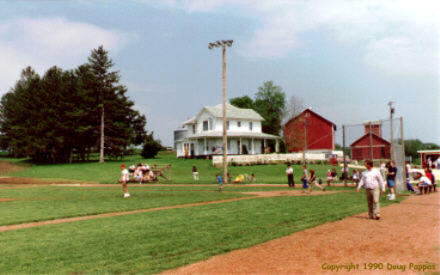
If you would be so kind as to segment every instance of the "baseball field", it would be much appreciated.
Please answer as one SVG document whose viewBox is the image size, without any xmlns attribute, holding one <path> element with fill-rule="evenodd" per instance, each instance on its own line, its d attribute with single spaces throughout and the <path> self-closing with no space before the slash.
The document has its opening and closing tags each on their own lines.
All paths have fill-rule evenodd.
<svg viewBox="0 0 440 275">
<path fill-rule="evenodd" d="M 296 188 L 287 188 L 284 165 L 229 167 L 232 175 L 255 173 L 256 182 L 225 186 L 222 192 L 218 191 L 214 176 L 221 171 L 212 167 L 209 160 L 178 160 L 169 153 L 161 153 L 157 159 L 145 160 L 135 156 L 119 161 L 111 161 L 101 164 L 92 162 L 57 165 L 37 165 L 28 163 L 24 160 L 5 159 L 1 161 L 0 196 L 0 274 L 43 273 L 155 273 L 168 272 L 180 274 L 279 273 L 291 274 L 300 273 L 349 272 L 347 263 L 359 264 L 357 271 L 402 272 L 396 267 L 405 265 L 407 272 L 438 272 L 439 256 L 439 193 L 422 196 L 403 195 L 391 202 L 381 197 L 382 219 L 378 221 L 368 220 L 365 194 L 356 192 L 355 187 L 331 186 L 325 192 L 315 188 L 311 194 L 303 193 L 296 175 Z M 119 164 L 137 163 L 172 164 L 170 180 L 165 183 L 129 184 L 130 198 L 125 199 L 117 180 L 120 174 Z M 323 179 L 329 165 L 311 165 Z M 191 169 L 195 164 L 200 172 L 200 180 L 196 182 L 192 179 Z M 301 166 L 294 165 L 295 174 L 300 176 Z M 396 269 L 389 269 L 387 264 L 395 265 Z"/>
</svg>

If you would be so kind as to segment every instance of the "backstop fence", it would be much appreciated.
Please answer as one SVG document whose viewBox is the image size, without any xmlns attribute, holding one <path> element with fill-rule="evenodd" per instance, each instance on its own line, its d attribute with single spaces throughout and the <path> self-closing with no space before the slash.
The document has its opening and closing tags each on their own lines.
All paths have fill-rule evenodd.
<svg viewBox="0 0 440 275">
<path fill-rule="evenodd" d="M 405 163 L 404 140 L 403 117 L 398 118 L 375 120 L 357 124 L 343 125 L 342 128 L 343 153 L 349 158 L 352 164 L 356 164 L 363 165 L 365 160 L 373 160 L 374 166 L 380 167 L 381 163 L 386 163 L 393 160 L 397 168 L 396 181 L 396 191 L 400 193 L 404 190 L 406 185 L 405 170 Z"/>
</svg>

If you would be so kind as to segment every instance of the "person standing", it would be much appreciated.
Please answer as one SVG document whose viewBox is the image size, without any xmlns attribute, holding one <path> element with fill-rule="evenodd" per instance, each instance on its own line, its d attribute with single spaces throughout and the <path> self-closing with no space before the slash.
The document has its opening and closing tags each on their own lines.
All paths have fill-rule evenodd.
<svg viewBox="0 0 440 275">
<path fill-rule="evenodd" d="M 286 173 L 288 181 L 288 186 L 294 188 L 294 173 L 292 168 L 290 164 L 287 165 Z"/>
<path fill-rule="evenodd" d="M 303 190 L 305 193 L 305 191 L 308 187 L 307 183 L 308 181 L 308 172 L 305 164 L 302 166 L 303 170 L 303 175 L 301 179 L 303 184 Z"/>
<path fill-rule="evenodd" d="M 357 188 L 357 192 L 359 192 L 361 187 L 365 186 L 369 212 L 370 219 L 374 219 L 379 220 L 380 218 L 380 206 L 379 202 L 380 194 L 380 187 L 382 190 L 382 194 L 385 194 L 385 183 L 380 173 L 377 169 L 373 169 L 373 162 L 370 160 L 368 160 L 364 163 L 367 170 L 363 172 L 360 182 Z"/>
<path fill-rule="evenodd" d="M 397 168 L 395 165 L 394 161 L 390 161 L 390 162 L 387 169 L 388 169 L 387 174 L 387 185 L 390 190 L 389 199 L 390 200 L 395 200 L 395 179 L 397 172 Z"/>
<path fill-rule="evenodd" d="M 124 164 L 122 164 L 121 167 L 121 178 L 122 186 L 124 193 L 124 198 L 126 198 L 130 197 L 130 195 L 127 190 L 127 184 L 126 184 L 129 179 L 129 171 L 126 169 Z"/>
<path fill-rule="evenodd" d="M 198 170 L 197 172 L 197 167 L 194 165 L 192 169 L 193 173 L 193 179 L 196 181 L 198 181 L 199 177 Z"/>
<path fill-rule="evenodd" d="M 222 186 L 223 180 L 221 176 L 219 175 L 221 174 L 217 174 L 216 177 L 217 182 L 218 184 L 219 192 L 223 191 L 222 190 Z"/>
</svg>

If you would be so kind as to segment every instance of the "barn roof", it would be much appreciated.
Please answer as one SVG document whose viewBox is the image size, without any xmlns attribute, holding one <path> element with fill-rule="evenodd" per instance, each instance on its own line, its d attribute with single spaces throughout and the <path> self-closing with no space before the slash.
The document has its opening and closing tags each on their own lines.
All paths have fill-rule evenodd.
<svg viewBox="0 0 440 275">
<path fill-rule="evenodd" d="M 358 143 L 365 138 L 370 135 L 370 133 L 367 133 L 365 134 L 351 144 L 350 147 L 353 147 Z M 389 142 L 383 138 L 377 135 L 372 132 L 371 131 L 371 135 L 375 138 L 379 139 L 379 140 L 388 145 L 390 145 L 390 142 Z"/>
<path fill-rule="evenodd" d="M 309 112 L 317 117 L 322 120 L 332 125 L 335 131 L 337 128 L 336 124 L 335 124 L 322 116 L 315 112 L 310 108 L 307 108 L 299 114 L 292 118 L 283 125 L 286 125 L 292 121 L 295 120 L 302 115 L 307 112 Z"/>
</svg>

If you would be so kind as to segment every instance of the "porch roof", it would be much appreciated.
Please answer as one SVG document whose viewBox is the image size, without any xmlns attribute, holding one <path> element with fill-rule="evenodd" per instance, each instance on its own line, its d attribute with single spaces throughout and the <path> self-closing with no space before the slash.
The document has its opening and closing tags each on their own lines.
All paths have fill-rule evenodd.
<svg viewBox="0 0 440 275">
<path fill-rule="evenodd" d="M 274 135 L 264 133 L 250 132 L 228 132 L 226 137 L 240 138 L 238 137 L 247 138 L 268 139 L 281 139 L 281 137 Z M 190 139 L 209 138 L 222 138 L 224 134 L 220 131 L 212 131 L 214 132 L 201 133 L 188 136 L 183 139 L 177 141 L 177 142 Z"/>
</svg>

